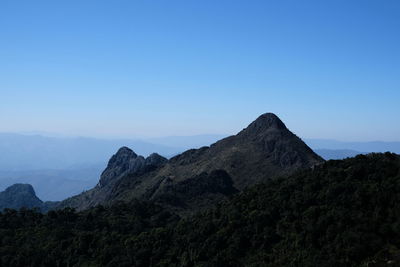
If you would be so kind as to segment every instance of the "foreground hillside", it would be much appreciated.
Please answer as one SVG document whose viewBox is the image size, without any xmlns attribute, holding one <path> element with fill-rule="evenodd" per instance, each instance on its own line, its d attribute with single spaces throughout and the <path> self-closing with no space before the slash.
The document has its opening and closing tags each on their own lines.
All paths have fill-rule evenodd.
<svg viewBox="0 0 400 267">
<path fill-rule="evenodd" d="M 264 184 L 252 187 L 211 209 L 194 216 L 182 219 L 149 202 L 138 202 L 122 203 L 107 207 L 100 206 L 77 213 L 70 209 L 52 211 L 45 215 L 29 210 L 16 211 L 6 210 L 0 217 L 0 266 L 215 266 L 398 266 L 400 239 L 400 156 L 387 153 L 362 156 L 340 161 L 329 161 L 311 170 L 301 171 L 287 178 L 269 180 Z"/>
</svg>

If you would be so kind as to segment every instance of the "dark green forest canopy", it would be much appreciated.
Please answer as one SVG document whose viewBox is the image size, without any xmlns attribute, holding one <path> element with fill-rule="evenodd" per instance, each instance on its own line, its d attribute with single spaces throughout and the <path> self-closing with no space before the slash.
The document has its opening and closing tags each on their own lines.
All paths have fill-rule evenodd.
<svg viewBox="0 0 400 267">
<path fill-rule="evenodd" d="M 250 188 L 213 208 L 194 216 L 182 219 L 151 203 L 135 201 L 130 203 L 119 203 L 110 207 L 99 206 L 79 213 L 71 209 L 58 210 L 42 214 L 34 210 L 6 210 L 0 214 L 0 266 L 388 266 L 397 266 L 400 246 L 400 156 L 391 153 L 366 155 L 339 161 L 329 161 L 312 169 L 299 172 L 292 176 L 274 180 Z"/>
</svg>

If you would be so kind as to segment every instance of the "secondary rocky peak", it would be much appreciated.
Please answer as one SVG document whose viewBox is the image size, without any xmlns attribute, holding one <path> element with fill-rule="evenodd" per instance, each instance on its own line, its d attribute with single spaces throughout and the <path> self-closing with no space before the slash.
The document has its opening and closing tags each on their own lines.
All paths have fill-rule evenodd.
<svg viewBox="0 0 400 267">
<path fill-rule="evenodd" d="M 117 177 L 129 170 L 130 166 L 131 166 L 133 161 L 138 158 L 137 154 L 132 150 L 129 148 L 124 146 L 119 149 L 116 154 L 113 155 L 109 161 L 107 167 L 103 172 L 100 179 L 99 184 L 100 186 L 104 186 Z"/>
<path fill-rule="evenodd" d="M 108 163 L 107 169 L 108 168 L 112 168 L 116 166 L 120 166 L 128 162 L 132 159 L 134 159 L 138 157 L 136 153 L 132 150 L 127 147 L 121 147 L 117 152 L 116 154 L 112 156 Z"/>
<path fill-rule="evenodd" d="M 137 174 L 145 172 L 149 170 L 149 169 L 160 166 L 166 163 L 167 159 L 155 153 L 151 154 L 149 157 L 145 158 L 143 156 L 139 156 L 134 152 L 130 149 L 126 147 L 121 147 L 118 151 L 110 160 L 107 167 L 103 172 L 100 179 L 99 184 L 100 187 L 103 187 L 111 182 L 116 180 L 127 174 Z"/>
</svg>

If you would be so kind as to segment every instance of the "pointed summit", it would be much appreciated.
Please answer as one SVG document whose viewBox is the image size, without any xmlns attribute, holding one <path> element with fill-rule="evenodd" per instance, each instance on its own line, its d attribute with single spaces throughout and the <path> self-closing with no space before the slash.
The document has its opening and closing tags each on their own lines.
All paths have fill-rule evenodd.
<svg viewBox="0 0 400 267">
<path fill-rule="evenodd" d="M 282 131 L 283 132 L 287 132 L 289 131 L 285 125 L 279 118 L 279 117 L 272 113 L 265 113 L 257 118 L 256 120 L 249 124 L 249 126 L 241 131 L 238 135 L 239 136 L 261 136 L 268 135 L 272 132 Z"/>
<path fill-rule="evenodd" d="M 285 124 L 281 121 L 279 117 L 273 113 L 265 113 L 261 115 L 253 122 L 256 123 L 262 124 L 269 127 L 283 128 L 287 129 L 286 128 Z"/>
<path fill-rule="evenodd" d="M 226 171 L 232 178 L 234 185 L 237 189 L 241 190 L 248 186 L 291 173 L 299 169 L 311 167 L 324 161 L 308 147 L 303 141 L 290 131 L 280 119 L 274 113 L 266 113 L 260 116 L 247 127 L 236 135 L 225 138 L 208 147 L 187 151 L 175 157 L 170 160 L 170 165 L 174 165 L 175 169 L 174 174 L 175 179 L 185 179 L 190 173 L 203 171 L 208 172 L 214 169 L 221 169 Z M 183 178 L 177 178 L 179 174 Z"/>
<path fill-rule="evenodd" d="M 279 118 L 279 117 L 272 113 L 266 113 L 260 116 L 247 127 L 247 129 L 256 130 L 265 130 L 270 128 L 281 129 L 287 129 L 285 125 Z"/>
</svg>

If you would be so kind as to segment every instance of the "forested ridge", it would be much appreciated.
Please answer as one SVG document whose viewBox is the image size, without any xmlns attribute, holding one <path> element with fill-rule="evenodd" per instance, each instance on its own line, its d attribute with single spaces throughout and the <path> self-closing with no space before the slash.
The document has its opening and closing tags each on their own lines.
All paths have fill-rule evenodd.
<svg viewBox="0 0 400 267">
<path fill-rule="evenodd" d="M 330 161 L 310 169 L 254 186 L 208 210 L 191 217 L 181 218 L 152 203 L 136 201 L 125 203 L 118 203 L 108 207 L 99 206 L 80 212 L 69 209 L 50 211 L 46 215 L 34 210 L 6 210 L 0 214 L 0 266 L 398 266 L 400 241 L 400 156 L 391 153 L 366 155 L 344 160 Z"/>
</svg>

